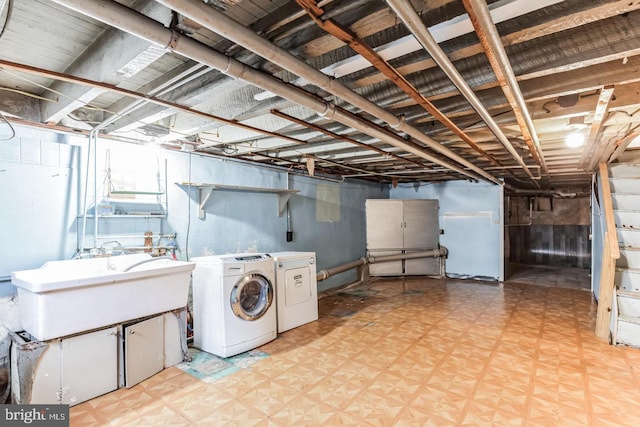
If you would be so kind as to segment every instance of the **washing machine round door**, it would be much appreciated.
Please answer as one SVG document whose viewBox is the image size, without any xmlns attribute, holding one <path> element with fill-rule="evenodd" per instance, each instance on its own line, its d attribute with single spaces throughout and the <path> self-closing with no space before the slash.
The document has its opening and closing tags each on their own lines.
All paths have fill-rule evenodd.
<svg viewBox="0 0 640 427">
<path fill-rule="evenodd" d="M 265 277 L 259 274 L 249 274 L 241 279 L 234 287 L 231 292 L 231 305 L 233 313 L 240 318 L 251 321 L 261 318 L 267 311 L 271 305 L 273 300 L 273 287 L 270 281 Z"/>
</svg>

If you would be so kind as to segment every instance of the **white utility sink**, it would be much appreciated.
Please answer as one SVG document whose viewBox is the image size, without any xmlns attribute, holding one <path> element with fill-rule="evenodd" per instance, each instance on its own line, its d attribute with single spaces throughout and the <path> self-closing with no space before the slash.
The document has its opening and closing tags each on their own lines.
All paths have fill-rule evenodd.
<svg viewBox="0 0 640 427">
<path fill-rule="evenodd" d="M 137 254 L 98 258 L 47 262 L 38 269 L 12 272 L 12 283 L 18 288 L 19 311 L 22 328 L 37 339 L 42 341 L 65 336 L 184 307 L 187 303 L 190 273 L 195 267 L 194 263 L 173 260 L 167 257 L 154 258 L 147 254 Z"/>
</svg>

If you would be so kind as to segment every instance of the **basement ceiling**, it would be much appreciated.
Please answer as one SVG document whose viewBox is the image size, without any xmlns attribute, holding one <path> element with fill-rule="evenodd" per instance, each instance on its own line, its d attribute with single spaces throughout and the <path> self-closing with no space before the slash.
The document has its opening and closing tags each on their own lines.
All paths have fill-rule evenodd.
<svg viewBox="0 0 640 427">
<path fill-rule="evenodd" d="M 135 142 L 156 142 L 170 149 L 189 150 L 272 165 L 339 179 L 362 179 L 391 184 L 467 179 L 504 184 L 508 190 L 527 192 L 587 191 L 597 163 L 615 161 L 623 152 L 636 149 L 640 107 L 640 1 L 528 0 L 439 0 L 423 1 L 391 0 L 136 0 L 0 0 L 0 138 L 10 136 L 9 122 L 86 132 L 93 131 Z M 569 136 L 578 140 L 567 146 Z"/>
</svg>

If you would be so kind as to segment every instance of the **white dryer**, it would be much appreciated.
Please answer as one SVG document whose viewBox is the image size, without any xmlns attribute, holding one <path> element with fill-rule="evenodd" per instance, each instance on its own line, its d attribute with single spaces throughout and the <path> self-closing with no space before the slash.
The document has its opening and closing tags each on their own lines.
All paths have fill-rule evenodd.
<svg viewBox="0 0 640 427">
<path fill-rule="evenodd" d="M 234 254 L 218 256 L 197 257 L 192 259 L 196 264 L 193 274 L 193 328 L 194 346 L 204 351 L 223 357 L 229 357 L 255 348 L 276 338 L 277 334 L 276 305 L 274 299 L 274 261 L 268 254 Z"/>
<path fill-rule="evenodd" d="M 279 332 L 283 332 L 313 321 L 318 320 L 318 308 L 315 252 L 279 252 L 271 254 L 275 262 L 276 276 L 277 327 Z"/>
</svg>

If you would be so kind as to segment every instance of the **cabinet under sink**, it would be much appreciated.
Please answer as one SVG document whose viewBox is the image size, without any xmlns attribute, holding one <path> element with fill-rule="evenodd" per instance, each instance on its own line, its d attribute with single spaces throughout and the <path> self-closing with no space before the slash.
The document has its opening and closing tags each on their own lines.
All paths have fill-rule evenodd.
<svg viewBox="0 0 640 427">
<path fill-rule="evenodd" d="M 13 403 L 26 404 L 68 404 L 72 406 L 123 387 L 131 387 L 165 369 L 189 358 L 186 337 L 186 308 L 153 316 L 88 332 L 46 341 L 31 340 L 28 333 L 12 333 L 11 364 L 11 386 Z"/>
</svg>

